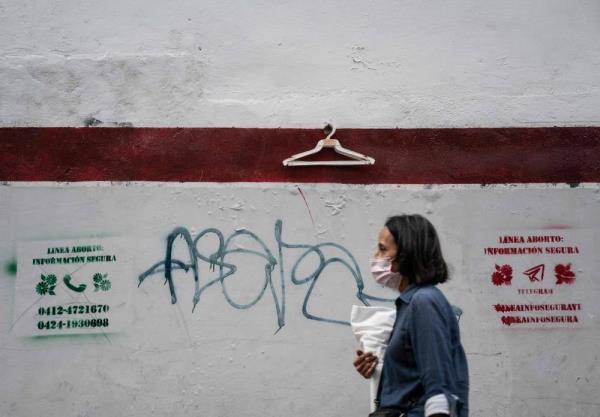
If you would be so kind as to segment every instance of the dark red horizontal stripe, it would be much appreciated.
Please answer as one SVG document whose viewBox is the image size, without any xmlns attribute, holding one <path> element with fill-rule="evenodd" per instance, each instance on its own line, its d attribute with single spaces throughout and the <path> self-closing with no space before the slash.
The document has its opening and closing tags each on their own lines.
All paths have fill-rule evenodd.
<svg viewBox="0 0 600 417">
<path fill-rule="evenodd" d="M 600 182 L 600 127 L 579 127 L 574 128 L 476 128 L 454 129 L 339 129 L 335 136 L 345 147 L 376 158 L 376 165 L 352 167 L 283 167 L 282 160 L 294 154 L 310 149 L 325 135 L 318 129 L 205 128 L 0 128 L 0 181 L 136 181 L 303 182 L 428 184 L 433 183 L 559 183 Z"/>
</svg>

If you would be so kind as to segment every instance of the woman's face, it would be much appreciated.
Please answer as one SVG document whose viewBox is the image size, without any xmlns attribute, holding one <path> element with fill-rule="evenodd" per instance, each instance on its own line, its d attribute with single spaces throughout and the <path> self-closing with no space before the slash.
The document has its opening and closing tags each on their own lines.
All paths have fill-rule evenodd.
<svg viewBox="0 0 600 417">
<path fill-rule="evenodd" d="M 392 235 L 387 227 L 383 227 L 379 233 L 378 238 L 378 243 L 377 250 L 375 254 L 376 258 L 392 258 L 392 272 L 398 272 L 398 265 L 396 259 L 397 251 L 398 249 L 396 244 Z"/>
</svg>

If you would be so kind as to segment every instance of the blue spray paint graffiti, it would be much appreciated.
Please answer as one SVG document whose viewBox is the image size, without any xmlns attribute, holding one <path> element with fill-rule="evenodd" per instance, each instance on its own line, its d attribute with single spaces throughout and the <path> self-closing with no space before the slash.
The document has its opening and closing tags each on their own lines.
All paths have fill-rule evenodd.
<svg viewBox="0 0 600 417">
<path fill-rule="evenodd" d="M 194 239 L 185 227 L 177 227 L 168 235 L 165 259 L 153 265 L 139 276 L 139 287 L 147 277 L 164 272 L 165 281 L 169 286 L 172 304 L 178 301 L 173 276 L 173 270 L 181 269 L 187 272 L 191 269 L 193 273 L 195 289 L 193 299 L 194 310 L 197 305 L 203 292 L 219 282 L 225 299 L 233 307 L 239 309 L 247 309 L 255 305 L 269 289 L 273 299 L 277 320 L 278 330 L 285 326 L 286 291 L 285 282 L 286 275 L 283 261 L 284 249 L 300 249 L 305 251 L 298 257 L 291 270 L 291 282 L 295 285 L 309 285 L 302 306 L 302 313 L 308 319 L 348 326 L 350 322 L 318 316 L 309 312 L 307 307 L 314 288 L 328 266 L 339 263 L 351 274 L 357 289 L 356 298 L 365 305 L 369 305 L 369 300 L 388 302 L 394 301 L 369 295 L 364 292 L 364 284 L 360 269 L 353 255 L 341 245 L 331 242 L 322 243 L 314 245 L 304 244 L 293 244 L 284 242 L 282 235 L 283 224 L 282 220 L 277 220 L 274 229 L 274 236 L 277 243 L 276 258 L 263 241 L 254 233 L 245 229 L 237 230 L 226 239 L 220 230 L 213 228 L 204 229 Z M 236 253 L 250 254 L 264 259 L 264 282 L 258 295 L 252 300 L 244 304 L 238 303 L 231 298 L 223 282 L 237 271 L 236 265 L 225 261 L 226 256 Z M 217 251 L 209 255 L 199 253 L 198 244 L 204 237 L 214 235 L 218 241 Z M 173 244 L 179 236 L 186 242 L 189 262 L 173 259 Z M 212 271 L 218 270 L 218 276 L 201 285 L 199 273 L 199 262 L 208 263 Z M 303 277 L 298 277 L 303 262 L 307 262 L 310 254 L 317 255 L 319 262 L 313 272 Z M 250 239 L 257 244 L 260 250 L 231 247 L 235 239 L 243 236 Z M 279 281 L 280 297 L 277 292 L 273 274 L 276 265 L 279 265 Z M 326 257 L 323 249 L 332 249 L 341 252 L 341 256 Z"/>
</svg>

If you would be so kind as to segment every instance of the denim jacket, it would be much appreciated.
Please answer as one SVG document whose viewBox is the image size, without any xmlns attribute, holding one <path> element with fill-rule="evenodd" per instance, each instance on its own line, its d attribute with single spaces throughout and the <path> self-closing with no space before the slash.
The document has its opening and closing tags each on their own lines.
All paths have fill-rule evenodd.
<svg viewBox="0 0 600 417">
<path fill-rule="evenodd" d="M 384 358 L 380 394 L 380 408 L 398 408 L 408 411 L 408 417 L 424 417 L 424 403 L 434 395 L 445 394 L 448 400 L 451 417 L 468 417 L 468 370 L 466 356 L 460 341 L 458 322 L 453 309 L 441 291 L 434 286 L 411 286 L 396 299 L 397 316 L 387 350 Z"/>
</svg>

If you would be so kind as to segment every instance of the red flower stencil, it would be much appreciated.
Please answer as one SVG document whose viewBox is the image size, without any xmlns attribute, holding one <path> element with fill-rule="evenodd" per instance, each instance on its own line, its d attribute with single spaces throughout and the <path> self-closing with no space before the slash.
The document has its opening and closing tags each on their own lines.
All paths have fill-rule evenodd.
<svg viewBox="0 0 600 417">
<path fill-rule="evenodd" d="M 565 265 L 561 264 L 556 265 L 555 267 L 556 285 L 560 285 L 565 284 L 570 285 L 574 283 L 576 278 L 576 274 L 571 270 L 571 263 Z"/>
<path fill-rule="evenodd" d="M 512 274 L 513 270 L 511 266 L 507 264 L 500 266 L 496 264 L 495 267 L 496 271 L 492 273 L 491 279 L 493 284 L 497 286 L 504 285 L 511 285 L 512 278 Z"/>
</svg>

